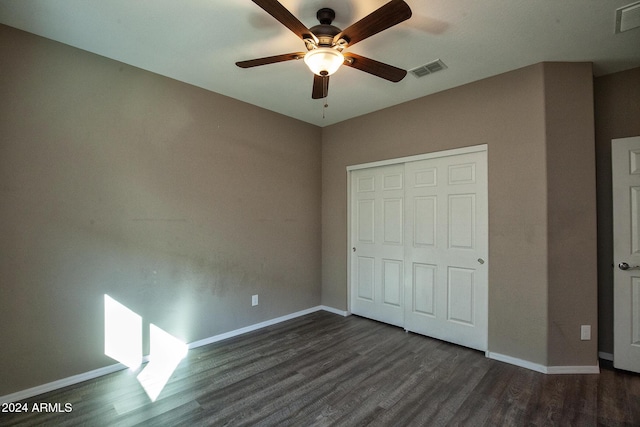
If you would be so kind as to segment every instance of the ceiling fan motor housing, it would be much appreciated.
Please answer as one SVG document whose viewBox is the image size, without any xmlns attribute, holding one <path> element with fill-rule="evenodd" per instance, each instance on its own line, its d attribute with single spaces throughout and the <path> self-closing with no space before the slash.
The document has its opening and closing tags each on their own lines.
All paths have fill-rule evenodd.
<svg viewBox="0 0 640 427">
<path fill-rule="evenodd" d="M 332 47 L 334 36 L 340 33 L 342 30 L 336 26 L 330 25 L 335 18 L 335 13 L 333 9 L 327 8 L 323 8 L 317 11 L 316 16 L 320 24 L 310 28 L 310 30 L 318 39 L 318 46 L 323 47 Z M 306 47 L 310 50 L 309 46 Z"/>
</svg>

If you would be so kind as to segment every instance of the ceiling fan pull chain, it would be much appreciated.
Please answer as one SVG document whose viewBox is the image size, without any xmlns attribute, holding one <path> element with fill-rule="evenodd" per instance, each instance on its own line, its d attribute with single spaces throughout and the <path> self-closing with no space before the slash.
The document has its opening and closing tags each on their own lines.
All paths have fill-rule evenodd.
<svg viewBox="0 0 640 427">
<path fill-rule="evenodd" d="M 328 107 L 328 100 L 327 102 L 328 96 L 328 87 L 329 79 L 328 75 L 323 75 L 323 89 L 322 87 L 323 93 L 323 119 L 325 119 L 325 114 L 326 110 Z"/>
<path fill-rule="evenodd" d="M 329 96 L 325 96 L 323 99 L 323 119 L 325 119 L 325 114 L 327 107 L 328 109 L 328 105 L 327 98 Z"/>
</svg>

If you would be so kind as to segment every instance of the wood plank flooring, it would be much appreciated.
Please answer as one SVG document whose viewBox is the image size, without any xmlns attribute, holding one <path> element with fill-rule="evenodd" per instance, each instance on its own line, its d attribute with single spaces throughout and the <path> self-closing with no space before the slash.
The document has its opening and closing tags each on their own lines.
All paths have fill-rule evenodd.
<svg viewBox="0 0 640 427">
<path fill-rule="evenodd" d="M 345 318 L 325 312 L 318 312 L 221 342 L 192 350 L 178 367 L 156 401 L 151 402 L 135 378 L 136 372 L 122 371 L 23 401 L 31 407 L 36 402 L 72 404 L 72 413 L 52 413 L 0 414 L 0 425 L 111 426 L 145 425 L 150 426 L 331 426 L 438 426 L 442 425 L 501 426 L 640 426 L 640 375 L 604 368 L 600 375 L 546 375 L 485 358 L 483 353 L 403 331 L 398 328 L 354 316 Z"/>
</svg>

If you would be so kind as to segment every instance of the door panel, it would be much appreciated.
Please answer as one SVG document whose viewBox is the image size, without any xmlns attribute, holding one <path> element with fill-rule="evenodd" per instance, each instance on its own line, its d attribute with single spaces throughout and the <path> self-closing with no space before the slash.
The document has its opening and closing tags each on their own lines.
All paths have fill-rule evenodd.
<svg viewBox="0 0 640 427">
<path fill-rule="evenodd" d="M 487 222 L 488 221 L 486 151 L 405 163 L 405 201 L 407 214 L 405 256 L 405 295 L 414 300 L 405 302 L 405 329 L 481 350 L 487 350 L 487 323 L 488 265 L 486 261 L 488 249 Z M 434 178 L 427 181 L 426 176 Z"/>
<path fill-rule="evenodd" d="M 640 372 L 640 231 L 640 137 L 628 138 L 613 140 L 612 145 L 613 208 L 614 230 L 614 367 L 636 372 Z"/>
<path fill-rule="evenodd" d="M 404 166 L 400 164 L 360 170 L 352 172 L 352 197 L 355 214 L 352 220 L 352 230 L 356 230 L 356 234 L 351 239 L 353 249 L 352 256 L 352 284 L 351 309 L 353 313 L 402 327 L 404 320 L 404 175 Z"/>
<path fill-rule="evenodd" d="M 448 169 L 449 185 L 468 184 L 472 184 L 476 182 L 475 177 L 475 163 L 470 163 L 466 164 L 462 164 L 450 165 Z"/>
<path fill-rule="evenodd" d="M 433 196 L 428 196 L 426 197 L 416 197 L 414 201 L 414 208 L 413 217 L 415 220 L 413 241 L 416 246 L 422 246 L 435 247 L 435 241 L 437 217 L 437 199 Z"/>
<path fill-rule="evenodd" d="M 449 216 L 448 220 L 449 240 L 449 248 L 468 249 L 473 249 L 475 232 L 474 227 L 476 219 L 475 208 L 475 194 L 464 194 L 462 195 L 449 195 Z"/>
<path fill-rule="evenodd" d="M 396 170 L 392 171 L 383 172 L 382 176 L 383 180 L 383 191 L 396 190 L 402 190 L 403 186 L 403 170 Z"/>
<path fill-rule="evenodd" d="M 413 293 L 412 310 L 423 315 L 431 316 L 435 316 L 435 302 L 436 298 L 435 291 L 437 266 L 428 264 L 414 263 L 413 266 L 412 289 Z"/>
<path fill-rule="evenodd" d="M 640 187 L 631 187 L 631 204 L 630 208 L 631 226 L 631 243 L 632 241 L 631 252 L 634 254 L 640 254 L 640 232 L 638 228 L 639 223 L 640 209 L 639 202 L 640 204 Z"/>
<path fill-rule="evenodd" d="M 356 257 L 357 267 L 357 271 L 356 275 L 357 279 L 357 298 L 360 300 L 373 301 L 374 295 L 375 258 L 359 256 Z"/>
<path fill-rule="evenodd" d="M 391 260 L 385 259 L 382 260 L 383 274 L 383 302 L 386 304 L 390 304 L 400 308 L 402 302 L 401 300 L 403 283 L 403 260 Z"/>
<path fill-rule="evenodd" d="M 384 220 L 383 218 L 384 226 L 384 244 L 399 245 L 403 245 L 403 201 L 401 197 L 397 199 L 384 199 L 383 202 L 384 209 L 383 210 Z"/>
<path fill-rule="evenodd" d="M 455 267 L 449 267 L 448 276 L 448 320 L 463 323 L 472 326 L 474 325 L 474 314 L 473 309 L 475 304 L 474 297 L 474 280 L 475 270 Z"/>
<path fill-rule="evenodd" d="M 371 199 L 366 199 L 364 200 L 359 200 L 357 207 L 357 231 L 358 229 L 357 241 L 361 243 L 373 243 L 375 230 L 374 225 L 374 208 L 375 200 Z"/>
</svg>

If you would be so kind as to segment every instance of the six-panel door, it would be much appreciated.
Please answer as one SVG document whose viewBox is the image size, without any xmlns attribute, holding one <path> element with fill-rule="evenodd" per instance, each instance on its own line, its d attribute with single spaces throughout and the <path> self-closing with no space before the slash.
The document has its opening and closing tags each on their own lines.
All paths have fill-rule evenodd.
<svg viewBox="0 0 640 427">
<path fill-rule="evenodd" d="M 614 367 L 635 372 L 640 372 L 640 136 L 613 140 L 612 147 L 613 216 L 614 224 Z"/>
<path fill-rule="evenodd" d="M 406 191 L 405 260 L 405 329 L 480 350 L 487 350 L 487 280 L 488 276 L 487 263 L 488 238 L 487 233 L 487 190 L 486 151 L 406 163 L 405 168 Z"/>
<path fill-rule="evenodd" d="M 351 309 L 353 313 L 398 326 L 403 326 L 404 250 L 404 165 L 392 165 L 381 167 L 354 171 L 352 175 L 352 252 L 351 260 L 352 282 Z"/>
<path fill-rule="evenodd" d="M 351 312 L 356 314 L 402 327 L 409 330 L 486 351 L 487 331 L 487 251 L 488 247 L 487 224 L 487 185 L 486 150 L 386 166 L 355 170 L 351 173 Z"/>
</svg>

